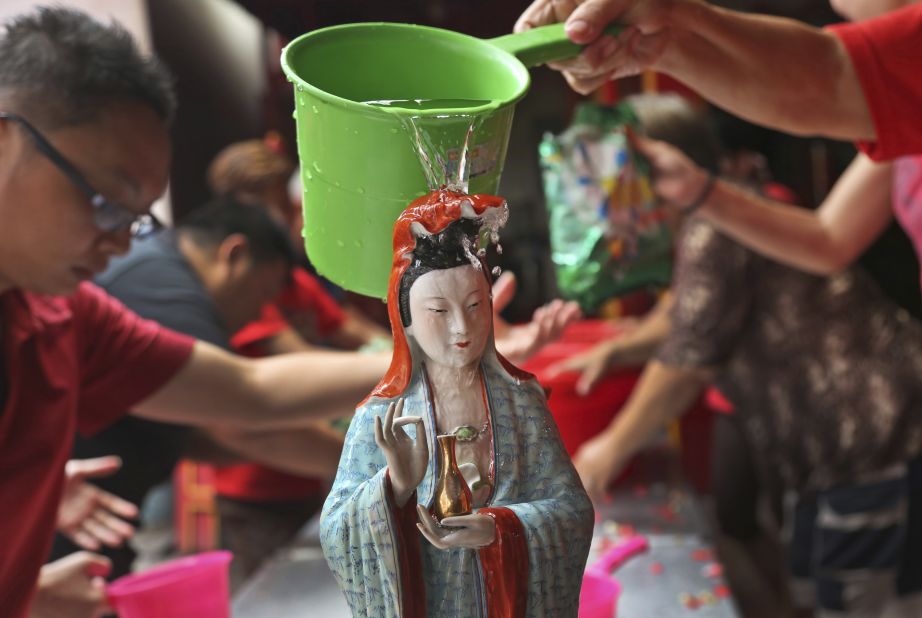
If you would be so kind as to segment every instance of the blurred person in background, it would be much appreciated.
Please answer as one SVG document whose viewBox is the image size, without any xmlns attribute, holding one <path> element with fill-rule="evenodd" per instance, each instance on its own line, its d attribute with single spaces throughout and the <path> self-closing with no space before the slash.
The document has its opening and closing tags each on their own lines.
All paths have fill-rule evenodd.
<svg viewBox="0 0 922 618">
<path fill-rule="evenodd" d="M 380 339 L 389 339 L 389 332 L 354 309 L 342 307 L 320 280 L 308 271 L 302 236 L 303 220 L 300 205 L 289 198 L 289 181 L 296 168 L 296 164 L 283 153 L 281 139 L 273 133 L 264 138 L 236 142 L 222 149 L 213 160 L 207 171 L 208 185 L 216 196 L 231 196 L 241 202 L 265 207 L 272 216 L 289 230 L 293 245 L 300 255 L 299 264 L 292 270 L 290 282 L 275 302 L 265 306 L 257 324 L 251 325 L 250 330 L 238 335 L 245 345 L 260 339 L 268 354 L 295 350 L 302 342 L 323 343 L 340 349 L 356 349 Z M 301 343 L 294 337 L 295 333 L 301 336 Z"/>
<path fill-rule="evenodd" d="M 116 258 L 96 280 L 105 291 L 146 319 L 232 352 L 231 336 L 254 318 L 284 285 L 295 258 L 285 230 L 263 210 L 224 199 L 199 207 L 178 223 L 176 230 L 162 230 L 135 240 L 127 255 Z M 105 478 L 90 479 L 94 486 L 139 506 L 152 488 L 168 479 L 181 456 L 222 462 L 253 459 L 272 462 L 284 469 L 318 474 L 323 478 L 333 477 L 342 441 L 341 436 L 323 426 L 281 431 L 235 431 L 219 425 L 197 429 L 127 416 L 94 435 L 75 439 L 72 456 L 82 459 L 116 455 L 122 460 L 122 469 Z M 137 553 L 130 545 L 100 549 L 112 562 L 111 578 L 129 573 Z M 51 557 L 59 558 L 77 549 L 73 535 L 58 535 Z M 356 361 L 374 365 L 375 355 L 359 355 Z M 349 416 L 348 407 L 340 415 Z"/>
<path fill-rule="evenodd" d="M 811 276 L 762 257 L 725 236 L 697 214 L 684 221 L 670 310 L 657 309 L 641 333 L 643 346 L 607 342 L 561 367 L 582 372 L 581 387 L 587 388 L 630 355 L 653 354 L 627 404 L 604 432 L 581 447 L 574 460 L 589 493 L 598 499 L 632 455 L 666 422 L 680 415 L 712 381 L 734 406 L 739 432 L 728 422 L 734 418 L 718 415 L 712 471 L 719 528 L 724 534 L 717 544 L 735 592 L 754 576 L 779 585 L 777 554 L 757 522 L 755 486 L 770 490 L 779 485 L 791 497 L 784 519 L 793 605 L 803 614 L 915 616 L 920 610 L 922 579 L 917 557 L 922 546 L 913 532 L 922 516 L 922 465 L 918 459 L 922 445 L 919 371 L 922 367 L 922 325 L 885 296 L 866 273 L 853 268 L 831 277 Z M 737 594 L 747 616 L 788 615 L 787 591 L 777 587 L 759 598 Z M 644 124 L 650 135 L 670 141 L 677 150 L 685 144 Z M 714 163 L 695 163 L 714 174 Z"/>
<path fill-rule="evenodd" d="M 719 532 L 717 547 L 728 582 L 745 615 L 773 615 L 783 600 L 783 558 L 777 531 L 778 522 L 764 522 L 762 507 L 777 499 L 777 482 L 759 463 L 747 440 L 741 423 L 731 404 L 723 400 L 715 389 L 711 389 L 708 398 L 714 425 L 711 444 L 710 485 L 714 500 L 715 523 Z M 655 358 L 658 349 L 668 337 L 671 326 L 670 314 L 674 305 L 674 294 L 668 290 L 646 315 L 622 323 L 624 329 L 617 337 L 598 343 L 594 348 L 558 363 L 549 369 L 552 375 L 567 371 L 580 372 L 576 386 L 577 392 L 586 396 L 609 372 L 646 365 Z M 683 150 L 699 165 L 714 172 L 737 168 L 732 164 L 742 157 L 723 148 L 705 109 L 674 95 L 634 95 L 625 99 L 633 111 L 644 134 L 668 142 Z M 748 165 L 739 179 L 756 191 L 767 177 L 752 178 Z M 601 496 L 592 476 L 583 476 L 595 499 Z M 586 459 L 581 449 L 575 456 L 577 466 Z M 682 237 L 678 229 L 675 238 Z"/>
</svg>

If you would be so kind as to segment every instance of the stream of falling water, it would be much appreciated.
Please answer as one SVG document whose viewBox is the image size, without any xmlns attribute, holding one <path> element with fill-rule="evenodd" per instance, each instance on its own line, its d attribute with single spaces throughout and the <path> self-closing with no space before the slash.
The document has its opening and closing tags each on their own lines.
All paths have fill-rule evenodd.
<svg viewBox="0 0 922 618">
<path fill-rule="evenodd" d="M 471 152 L 476 146 L 473 141 L 478 130 L 482 127 L 485 115 L 459 112 L 434 115 L 401 115 L 400 120 L 420 163 L 429 192 L 445 187 L 450 190 L 465 193 L 470 193 L 470 181 L 474 160 Z M 486 243 L 496 244 L 498 254 L 503 252 L 499 240 L 499 230 L 508 220 L 508 209 L 504 208 L 485 213 L 483 219 L 482 237 L 476 247 L 471 242 L 465 243 L 464 250 L 473 265 L 478 268 L 482 267 L 480 259 L 486 252 Z M 383 100 L 379 101 L 366 101 L 367 104 L 382 107 L 398 107 L 404 109 L 438 109 L 450 107 L 460 109 L 482 105 L 489 101 L 405 100 L 395 101 Z M 438 141 L 435 136 L 443 133 L 438 123 L 465 123 L 464 140 L 460 144 Z M 498 266 L 491 271 L 494 277 L 500 275 Z"/>
<path fill-rule="evenodd" d="M 433 115 L 410 114 L 399 117 L 405 131 L 409 135 L 420 162 L 430 192 L 444 186 L 448 189 L 468 193 L 472 164 L 471 150 L 475 147 L 471 140 L 483 123 L 484 113 L 468 113 L 466 109 L 485 106 L 495 102 L 486 100 L 448 99 L 413 99 L 409 100 L 372 100 L 364 103 L 378 107 L 406 110 L 430 110 L 453 109 L 458 111 Z M 442 134 L 442 128 L 438 124 L 453 125 L 467 121 L 464 141 L 460 144 L 437 143 L 433 134 Z M 457 152 L 455 158 L 450 155 Z"/>
<path fill-rule="evenodd" d="M 461 114 L 449 116 L 436 116 L 435 119 L 450 119 L 455 122 L 458 118 L 467 119 L 467 129 L 457 157 L 457 167 L 448 154 L 459 145 L 451 144 L 436 144 L 431 135 L 425 128 L 423 121 L 429 121 L 434 117 L 409 116 L 401 119 L 405 129 L 413 142 L 413 146 L 417 153 L 427 184 L 428 191 L 433 191 L 442 187 L 468 194 L 471 169 L 471 157 L 472 137 L 483 121 L 481 117 Z"/>
</svg>

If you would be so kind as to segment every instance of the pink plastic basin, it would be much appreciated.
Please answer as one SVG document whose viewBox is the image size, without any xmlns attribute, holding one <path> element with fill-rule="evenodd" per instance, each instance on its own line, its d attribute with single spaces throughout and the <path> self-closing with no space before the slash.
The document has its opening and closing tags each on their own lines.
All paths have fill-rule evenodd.
<svg viewBox="0 0 922 618">
<path fill-rule="evenodd" d="M 125 576 L 108 585 L 107 592 L 109 602 L 121 618 L 230 618 L 228 566 L 233 554 L 226 551 L 215 551 L 178 559 L 153 568 L 142 573 Z"/>
<path fill-rule="evenodd" d="M 624 539 L 617 545 L 608 549 L 592 564 L 587 568 L 582 582 L 578 618 L 616 618 L 617 603 L 621 592 L 621 587 L 617 580 L 609 574 L 612 570 L 617 568 L 634 555 L 646 551 L 649 546 L 646 537 L 638 535 Z"/>
<path fill-rule="evenodd" d="M 621 591 L 621 586 L 616 580 L 607 574 L 594 572 L 585 572 L 580 595 L 578 618 L 615 618 L 618 598 Z"/>
</svg>

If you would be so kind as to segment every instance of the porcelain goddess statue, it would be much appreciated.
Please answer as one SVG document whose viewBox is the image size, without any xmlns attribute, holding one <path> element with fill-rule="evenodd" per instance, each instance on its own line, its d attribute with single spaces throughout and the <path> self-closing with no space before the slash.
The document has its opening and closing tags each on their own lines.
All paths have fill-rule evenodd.
<svg viewBox="0 0 922 618">
<path fill-rule="evenodd" d="M 577 615 L 580 586 L 593 528 L 593 509 L 562 445 L 543 391 L 532 376 L 511 365 L 494 348 L 489 271 L 484 262 L 483 245 L 496 237 L 496 228 L 505 220 L 506 202 L 494 196 L 466 195 L 442 189 L 413 202 L 395 224 L 393 267 L 389 285 L 388 310 L 394 337 L 394 355 L 389 372 L 357 410 L 349 430 L 335 483 L 324 507 L 321 522 L 322 548 L 355 616 L 417 618 L 423 617 L 560 618 Z"/>
</svg>

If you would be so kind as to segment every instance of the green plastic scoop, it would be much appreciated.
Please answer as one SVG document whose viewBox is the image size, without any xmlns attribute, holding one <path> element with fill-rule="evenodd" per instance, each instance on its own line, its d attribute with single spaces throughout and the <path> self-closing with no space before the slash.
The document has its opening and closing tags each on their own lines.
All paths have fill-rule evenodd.
<svg viewBox="0 0 922 618">
<path fill-rule="evenodd" d="M 384 298 L 392 259 L 391 237 L 393 223 L 409 202 L 430 190 L 414 140 L 416 129 L 427 138 L 439 177 L 454 177 L 461 158 L 462 147 L 474 120 L 467 157 L 470 193 L 495 193 L 498 187 L 513 117 L 514 104 L 525 95 L 531 81 L 526 67 L 577 55 L 582 48 L 566 38 L 562 23 L 488 40 L 436 28 L 395 23 L 369 23 L 337 26 L 313 31 L 294 40 L 282 51 L 282 67 L 295 89 L 298 148 L 304 192 L 304 235 L 308 256 L 318 271 L 339 286 L 363 294 Z M 607 32 L 616 34 L 621 28 L 611 27 Z"/>
</svg>

